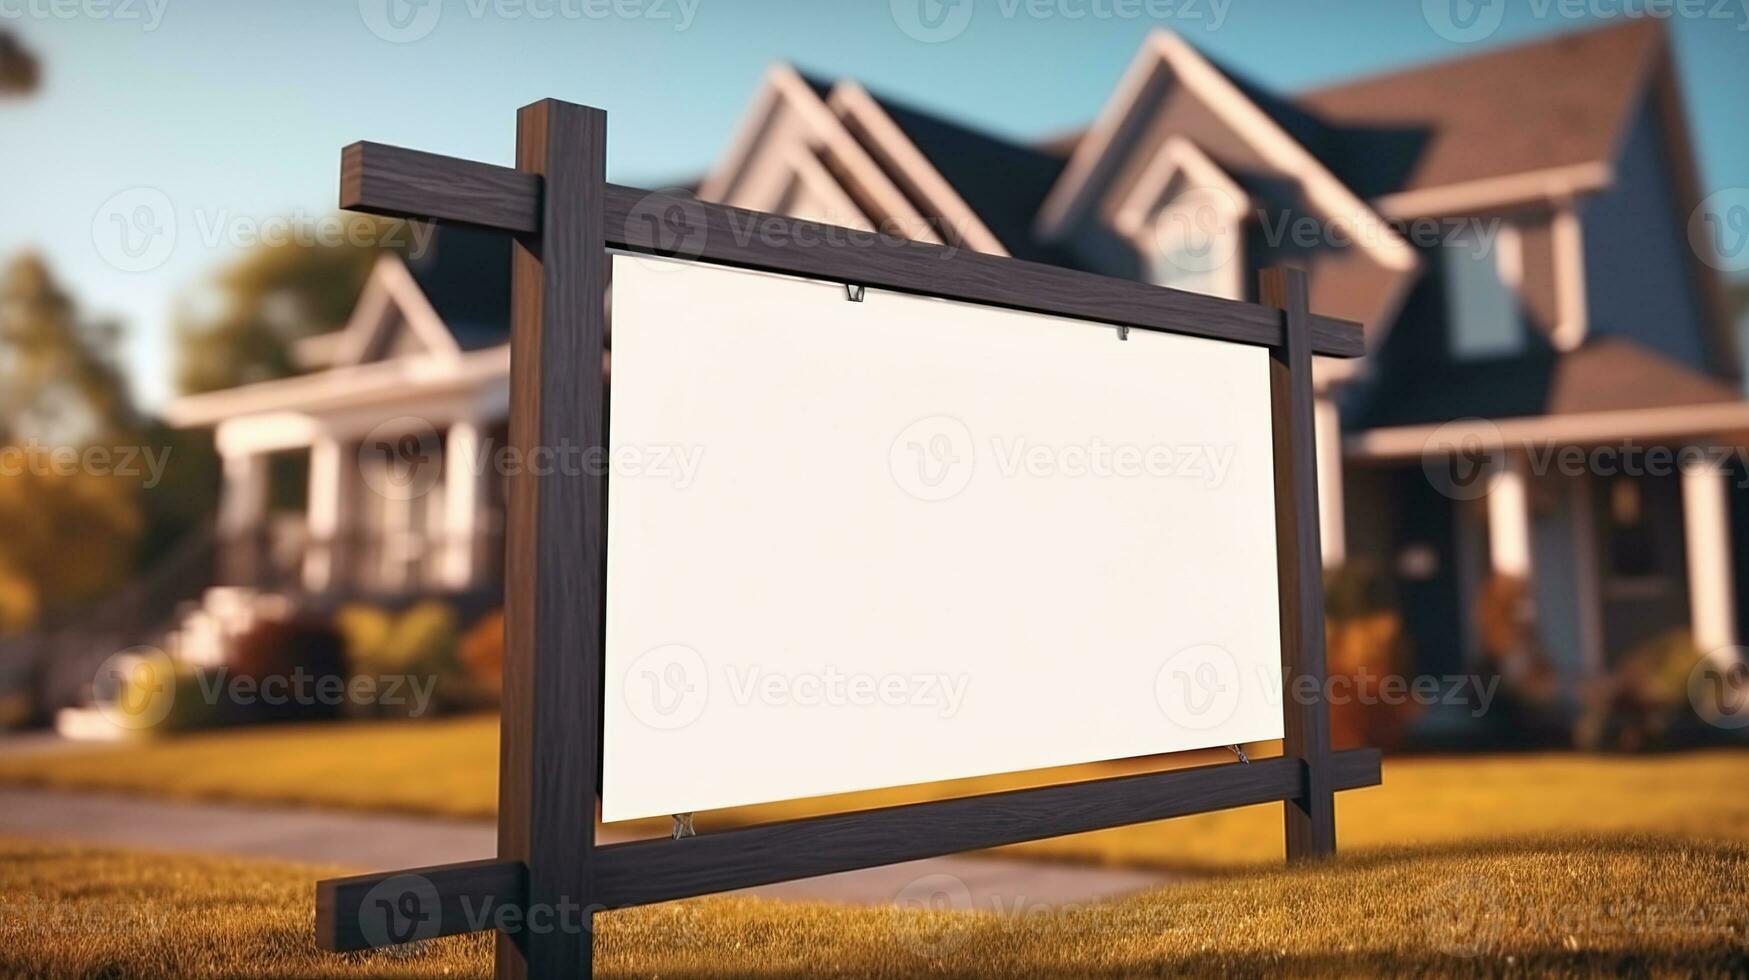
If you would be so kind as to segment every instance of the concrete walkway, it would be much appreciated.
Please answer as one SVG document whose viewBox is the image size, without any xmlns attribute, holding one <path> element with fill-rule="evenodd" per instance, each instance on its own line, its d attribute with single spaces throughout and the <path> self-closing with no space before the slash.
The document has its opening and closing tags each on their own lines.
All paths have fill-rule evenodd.
<svg viewBox="0 0 1749 980">
<path fill-rule="evenodd" d="M 186 803 L 122 795 L 0 788 L 0 836 L 66 840 L 113 846 L 234 855 L 351 866 L 367 872 L 490 858 L 495 852 L 495 828 L 486 822 L 200 802 Z M 772 898 L 863 904 L 900 903 L 944 894 L 956 905 L 1001 913 L 1042 905 L 1079 904 L 1168 884 L 1177 879 L 1162 873 L 976 857 L 942 857 L 749 889 L 746 894 Z M 609 834 L 603 842 L 630 838 Z"/>
</svg>

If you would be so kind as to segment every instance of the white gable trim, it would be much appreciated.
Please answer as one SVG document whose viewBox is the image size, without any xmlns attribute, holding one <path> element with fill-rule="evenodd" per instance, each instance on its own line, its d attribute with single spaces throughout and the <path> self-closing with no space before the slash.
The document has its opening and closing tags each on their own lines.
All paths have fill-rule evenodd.
<svg viewBox="0 0 1749 980">
<path fill-rule="evenodd" d="M 1229 217 L 1236 219 L 1242 216 L 1249 204 L 1249 196 L 1193 142 L 1178 136 L 1171 136 L 1163 144 L 1140 176 L 1131 192 L 1114 213 L 1114 227 L 1131 238 L 1150 231 L 1159 210 L 1157 206 L 1174 176 L 1183 173 L 1193 187 L 1217 192 L 1224 209 L 1231 204 Z"/>
<path fill-rule="evenodd" d="M 1228 235 L 1232 235 L 1232 254 L 1226 257 L 1220 272 L 1220 296 L 1242 300 L 1245 293 L 1244 273 L 1246 268 L 1241 231 L 1250 198 L 1228 175 L 1189 140 L 1172 135 L 1162 145 L 1113 216 L 1114 228 L 1132 243 L 1139 253 L 1157 261 L 1162 251 L 1161 230 L 1167 227 L 1192 228 L 1200 226 L 1198 210 L 1206 207 L 1216 209 Z M 1194 200 L 1163 201 L 1174 177 L 1183 173 Z"/>
<path fill-rule="evenodd" d="M 1009 255 L 1007 250 L 939 171 L 905 135 L 878 102 L 858 82 L 846 80 L 837 83 L 826 101 L 829 107 L 861 127 L 885 166 L 909 179 L 917 191 L 953 229 L 960 242 L 976 251 L 1002 256 Z"/>
<path fill-rule="evenodd" d="M 1162 67 L 1224 117 L 1257 152 L 1281 170 L 1299 176 L 1310 201 L 1335 224 L 1343 226 L 1353 240 L 1388 268 L 1406 272 L 1418 268 L 1419 260 L 1412 249 L 1374 212 L 1188 43 L 1164 28 L 1152 32 L 1086 138 L 1078 145 L 1064 174 L 1042 207 L 1038 226 L 1044 238 L 1060 237 L 1071 220 L 1087 207 L 1094 191 L 1091 180 L 1120 128 L 1131 117 L 1144 90 Z"/>
<path fill-rule="evenodd" d="M 1558 201 L 1607 188 L 1613 181 L 1613 170 L 1608 164 L 1591 162 L 1396 193 L 1376 198 L 1373 203 L 1380 213 L 1397 218 L 1428 218 L 1549 201 Z"/>
<path fill-rule="evenodd" d="M 779 64 L 768 70 L 765 87 L 743 120 L 727 154 L 699 186 L 699 199 L 735 205 L 741 203 L 730 195 L 750 180 L 757 182 L 763 176 L 746 172 L 750 161 L 779 109 L 788 108 L 802 120 L 810 135 L 846 172 L 848 179 L 866 196 L 878 214 L 868 215 L 872 226 L 889 221 L 896 231 L 913 239 L 943 245 L 942 239 L 881 168 L 845 128 L 842 122 L 792 67 Z M 797 158 L 787 154 L 780 158 L 787 166 Z"/>
<path fill-rule="evenodd" d="M 404 357 L 263 382 L 174 399 L 166 408 L 165 418 L 173 427 L 188 428 L 215 425 L 246 416 L 291 414 L 312 416 L 365 408 L 380 414 L 391 407 L 410 415 L 409 405 L 421 397 L 507 382 L 510 358 L 508 343 L 451 357 L 425 355 Z"/>
<path fill-rule="evenodd" d="M 874 220 L 862 210 L 807 147 L 798 145 L 783 147 L 780 155 L 788 167 L 787 173 L 771 175 L 774 179 L 768 191 L 771 200 L 757 203 L 760 210 L 774 210 L 786 192 L 791 181 L 800 182 L 811 196 L 826 202 L 829 214 L 825 216 L 808 216 L 827 224 L 869 231 L 875 230 Z"/>
<path fill-rule="evenodd" d="M 396 322 L 395 311 L 432 356 L 452 358 L 459 357 L 462 351 L 400 257 L 391 253 L 382 255 L 374 266 L 356 307 L 336 346 L 333 362 L 334 366 L 353 366 L 363 363 L 377 340 Z"/>
</svg>

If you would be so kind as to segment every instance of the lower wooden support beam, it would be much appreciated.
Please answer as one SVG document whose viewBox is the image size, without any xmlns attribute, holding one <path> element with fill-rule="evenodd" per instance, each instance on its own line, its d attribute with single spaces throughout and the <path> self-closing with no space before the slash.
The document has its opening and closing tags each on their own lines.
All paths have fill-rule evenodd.
<svg viewBox="0 0 1749 980">
<path fill-rule="evenodd" d="M 861 811 L 748 827 L 677 840 L 659 838 L 596 848 L 592 900 L 597 908 L 628 907 L 1233 807 L 1295 799 L 1306 791 L 1302 760 L 1280 756 L 1248 763 L 1226 763 Z M 324 950 L 351 951 L 500 926 L 499 913 L 508 907 L 515 922 L 532 913 L 523 907 L 527 876 L 520 862 L 491 860 L 322 881 L 318 885 L 317 941 Z M 1380 753 L 1373 748 L 1334 753 L 1330 780 L 1338 791 L 1376 785 L 1381 781 Z M 544 916 L 563 915 L 564 910 L 544 910 Z"/>
<path fill-rule="evenodd" d="M 519 861 L 486 860 L 324 880 L 317 883 L 316 908 L 316 942 L 321 949 L 337 952 L 357 951 L 492 928 L 504 908 L 520 915 L 526 896 L 526 871 Z"/>
</svg>

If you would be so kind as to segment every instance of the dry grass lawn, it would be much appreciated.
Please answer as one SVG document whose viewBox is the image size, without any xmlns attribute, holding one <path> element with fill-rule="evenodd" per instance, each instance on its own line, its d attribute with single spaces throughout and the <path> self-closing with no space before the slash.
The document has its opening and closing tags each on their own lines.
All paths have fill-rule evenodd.
<svg viewBox="0 0 1749 980">
<path fill-rule="evenodd" d="M 1505 845 L 1382 851 L 1311 868 L 1238 871 L 1131 898 L 1082 908 L 955 912 L 800 905 L 740 899 L 705 900 L 610 913 L 598 918 L 599 978 L 718 978 L 1117 978 L 1191 975 L 1382 976 L 1743 976 L 1749 969 L 1748 847 L 1736 843 L 1682 844 L 1661 840 L 1567 838 Z M 434 941 L 413 952 L 329 955 L 312 945 L 312 882 L 323 870 L 289 865 L 0 842 L 0 975 L 28 977 L 485 977 L 490 973 L 490 942 L 481 935 Z"/>
<path fill-rule="evenodd" d="M 412 723 L 366 723 L 237 730 L 46 755 L 0 757 L 0 783 L 133 792 L 192 799 L 222 799 L 488 818 L 496 811 L 497 719 L 483 716 Z M 1749 751 L 1722 750 L 1668 755 L 1600 756 L 1568 754 L 1386 759 L 1383 787 L 1343 793 L 1338 802 L 1342 849 L 1359 851 L 1404 844 L 1448 845 L 1558 833 L 1635 834 L 1749 842 Z M 1269 865 L 1281 858 L 1280 806 L 1274 804 L 1179 819 L 1167 831 L 1158 825 L 1143 825 L 1019 845 L 1005 852 L 1044 859 L 1195 870 Z M 699 814 L 700 831 L 845 809 L 943 797 L 1231 758 L 1217 753 L 1084 766 L 1041 773 L 1008 775 Z"/>
</svg>

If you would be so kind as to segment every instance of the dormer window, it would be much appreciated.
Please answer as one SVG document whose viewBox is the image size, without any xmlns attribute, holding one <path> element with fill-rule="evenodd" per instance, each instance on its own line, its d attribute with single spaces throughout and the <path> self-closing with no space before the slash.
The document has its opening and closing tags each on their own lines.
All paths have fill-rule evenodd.
<svg viewBox="0 0 1749 980">
<path fill-rule="evenodd" d="M 1241 189 L 1197 147 L 1182 138 L 1172 137 L 1165 142 L 1114 216 L 1114 225 L 1138 248 L 1149 280 L 1159 285 L 1233 299 L 1243 299 L 1245 277 L 1242 237 L 1247 198 Z"/>
<path fill-rule="evenodd" d="M 1523 352 L 1526 339 L 1524 318 L 1518 293 L 1523 271 L 1522 250 L 1516 229 L 1502 224 L 1486 235 L 1473 220 L 1447 234 L 1439 253 L 1444 274 L 1450 349 L 1455 359 L 1471 360 L 1510 356 Z"/>
</svg>

